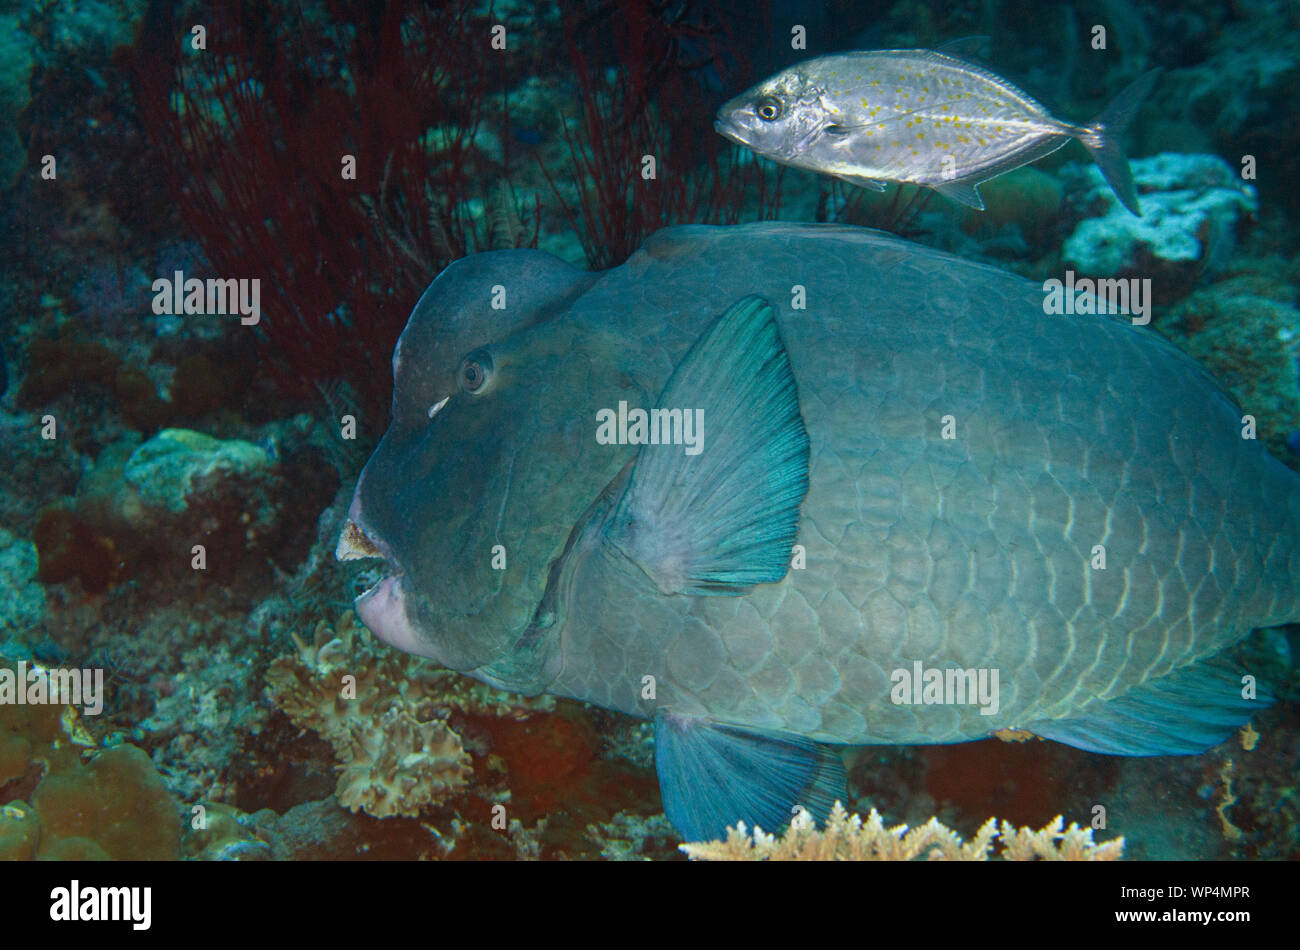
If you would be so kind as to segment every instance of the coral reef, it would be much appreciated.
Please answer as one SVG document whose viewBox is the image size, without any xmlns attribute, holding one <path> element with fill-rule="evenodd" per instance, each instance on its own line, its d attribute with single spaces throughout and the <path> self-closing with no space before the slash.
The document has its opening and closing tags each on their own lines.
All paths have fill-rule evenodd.
<svg viewBox="0 0 1300 950">
<path fill-rule="evenodd" d="M 1223 379 L 1275 454 L 1300 468 L 1300 394 L 1296 371 L 1300 130 L 1293 102 L 1300 62 L 1300 7 L 1266 0 L 1165 5 L 1104 0 L 1094 17 L 1070 4 L 903 2 L 803 6 L 810 57 L 843 48 L 934 46 L 958 35 L 989 34 L 988 62 L 1067 119 L 1086 121 L 1146 67 L 1167 69 L 1131 135 L 1145 218 L 1118 209 L 1106 188 L 1077 145 L 985 183 L 983 215 L 906 187 L 878 195 L 756 160 L 713 134 L 711 112 L 727 96 L 798 58 L 784 29 L 762 28 L 769 4 L 572 0 L 560 4 L 376 1 L 357 25 L 334 0 L 205 8 L 210 56 L 186 47 L 194 7 L 122 0 L 0 0 L 0 338 L 0 594 L 0 654 L 46 665 L 104 667 L 108 687 L 103 715 L 81 719 L 68 707 L 0 706 L 0 857 L 234 860 L 684 859 L 658 801 L 650 723 L 566 701 L 515 698 L 372 641 L 345 611 L 350 588 L 368 587 L 331 557 L 347 501 L 334 493 L 360 469 L 387 410 L 392 344 L 414 301 L 444 263 L 469 251 L 534 244 L 575 262 L 619 257 L 661 222 L 783 219 L 857 220 L 1042 280 L 1068 267 L 1097 276 L 1155 277 L 1155 326 Z M 1244 736 L 1198 757 L 1117 760 L 1041 741 L 860 750 L 847 808 L 837 829 L 748 834 L 689 848 L 800 853 L 867 847 L 923 858 L 957 848 L 1010 857 L 1090 852 L 1087 833 L 1048 819 L 1104 806 L 1130 858 L 1292 859 L 1300 855 L 1294 626 L 1261 635 L 1279 702 Z M 180 271 L 191 277 L 262 277 L 264 322 L 150 312 L 151 280 Z M 482 40 L 492 22 L 507 26 L 509 55 L 484 57 Z M 1093 19 L 1109 28 L 1111 51 L 1087 49 Z M 935 824 L 973 830 L 988 813 L 1002 818 L 965 842 Z M 339 416 L 358 416 L 358 440 L 338 438 Z M 190 570 L 191 544 L 206 545 L 209 571 Z M 356 180 L 339 177 L 339 152 L 357 156 Z M 58 157 L 57 181 L 36 174 L 44 154 Z M 286 657 L 290 629 L 317 633 Z M 639 177 L 644 153 L 658 158 L 658 179 Z M 1258 181 L 1241 180 L 1244 156 L 1256 159 Z M 47 412 L 58 421 L 57 439 L 39 436 Z M 887 828 L 871 806 L 914 827 Z M 340 148 L 321 150 L 323 127 Z"/>
<path fill-rule="evenodd" d="M 586 836 L 598 845 L 600 857 L 606 860 L 649 860 L 657 854 L 671 852 L 673 846 L 679 839 L 679 834 L 662 813 L 646 816 L 621 811 L 608 821 L 590 824 L 587 828 Z"/>
<path fill-rule="evenodd" d="M 132 738 L 145 744 L 173 792 L 186 802 L 230 802 L 239 796 L 242 774 L 231 766 L 239 761 L 247 736 L 263 729 L 268 711 L 257 699 L 261 682 L 246 657 L 247 646 L 242 641 L 203 643 L 203 634 L 217 627 L 210 621 L 189 619 L 183 628 L 173 630 L 177 668 L 155 673 L 143 684 L 144 710 L 131 709 L 127 725 Z M 158 634 L 158 620 L 139 631 L 151 643 Z M 135 667 L 135 657 L 128 658 Z"/>
<path fill-rule="evenodd" d="M 138 491 L 140 503 L 178 514 L 189 510 L 193 504 L 210 503 L 212 498 L 225 493 L 224 486 L 232 482 L 249 482 L 266 476 L 272 460 L 265 449 L 242 440 L 221 440 L 191 430 L 167 429 L 160 432 L 131 453 L 123 469 L 123 478 Z M 246 510 L 257 511 L 263 506 L 247 503 Z"/>
<path fill-rule="evenodd" d="M 86 593 L 101 594 L 117 579 L 123 563 L 113 539 L 79 520 L 73 511 L 60 505 L 52 505 L 41 510 L 33 536 L 39 559 L 38 577 L 43 584 L 57 584 L 77 579 Z"/>
<path fill-rule="evenodd" d="M 278 425 L 271 430 L 285 437 L 292 451 L 281 451 L 274 435 L 263 436 L 264 445 L 237 439 L 224 440 L 189 430 L 165 429 L 140 445 L 130 434 L 103 449 L 79 483 L 74 500 L 57 502 L 42 509 L 35 531 L 42 581 L 51 584 L 78 578 L 86 592 L 99 593 L 129 577 L 140 575 L 193 580 L 204 572 L 228 584 L 241 576 L 251 583 L 264 573 L 247 555 L 259 552 L 291 566 L 304 555 L 303 514 L 312 519 L 337 490 L 338 474 L 323 460 L 321 451 L 310 444 L 310 419 L 304 425 Z M 195 545 L 204 547 L 201 561 L 196 561 Z"/>
<path fill-rule="evenodd" d="M 1061 173 L 1072 202 L 1083 210 L 1085 216 L 1065 242 L 1062 256 L 1065 264 L 1090 277 L 1148 276 L 1162 299 L 1175 299 L 1189 292 L 1201 278 L 1215 275 L 1231 255 L 1240 227 L 1253 218 L 1258 206 L 1255 191 L 1222 159 L 1209 155 L 1164 154 L 1130 162 L 1143 212 L 1140 218 L 1126 211 L 1095 165 L 1066 167 Z"/>
<path fill-rule="evenodd" d="M 7 14 L 0 17 L 0 190 L 11 186 L 26 164 L 26 148 L 19 134 L 18 116 L 27 105 L 30 97 L 29 81 L 34 62 L 31 38 L 20 29 L 17 17 Z"/>
<path fill-rule="evenodd" d="M 327 6 L 247 5 L 211 10 L 206 23 L 212 46 L 226 51 L 222 57 L 189 56 L 175 38 L 186 35 L 166 5 L 153 5 L 133 69 L 141 123 L 167 166 L 166 184 L 181 215 L 218 273 L 246 275 L 260 280 L 264 318 L 256 330 L 263 358 L 283 391 L 299 397 L 327 379 L 348 378 L 365 410 L 381 416 L 388 401 L 389 374 L 373 372 L 389 355 L 406 317 L 428 280 L 454 258 L 489 246 L 488 227 L 470 203 L 490 190 L 482 184 L 508 172 L 483 151 L 479 129 L 522 64 L 515 57 L 482 55 L 479 39 L 489 33 L 488 9 L 464 1 L 446 4 L 383 3 L 351 27 L 334 21 Z M 353 168 L 343 175 L 338 154 L 323 155 L 318 148 L 320 128 L 331 128 Z"/>
<path fill-rule="evenodd" d="M 174 859 L 180 856 L 180 827 L 176 805 L 145 751 L 124 743 L 103 750 L 73 707 L 50 704 L 26 705 L 0 704 L 0 859 Z M 1 658 L 1 666 L 16 668 Z"/>
<path fill-rule="evenodd" d="M 658 809 L 653 773 L 643 765 L 626 763 L 617 749 L 602 755 L 600 736 L 580 708 L 548 697 L 516 697 L 375 642 L 349 610 L 334 623 L 319 622 L 309 643 L 295 636 L 296 653 L 274 659 L 266 673 L 266 698 L 301 730 L 315 732 L 328 742 L 336 770 L 335 801 L 353 811 L 395 822 L 421 817 L 420 826 L 436 837 L 424 840 L 434 857 L 473 857 L 475 852 L 514 857 L 607 856 L 621 858 L 669 855 L 672 835 Z M 263 830 L 282 821 L 270 813 L 249 817 Z M 300 756 L 311 754 L 299 741 L 295 750 Z M 281 840 L 276 851 L 299 846 Z"/>
<path fill-rule="evenodd" d="M 1283 203 L 1294 214 L 1300 207 L 1293 184 L 1300 169 L 1300 128 L 1294 120 L 1294 91 L 1300 78 L 1300 35 L 1295 5 L 1264 0 L 1242 0 L 1231 4 L 1201 4 L 1187 15 L 1188 26 L 1194 25 L 1181 45 L 1174 41 L 1177 67 L 1169 72 L 1162 84 L 1164 91 L 1155 104 L 1162 115 L 1184 118 L 1209 134 L 1219 152 L 1235 162 L 1245 154 L 1255 155 L 1260 167 L 1271 170 L 1259 180 L 1271 199 Z"/>
<path fill-rule="evenodd" d="M 162 780 L 145 752 L 131 745 L 121 745 L 98 754 L 87 763 L 48 776 L 36 787 L 31 804 L 41 824 L 37 857 L 86 859 L 92 856 L 115 860 L 176 859 L 180 856 L 180 832 L 176 808 Z"/>
<path fill-rule="evenodd" d="M 961 229 L 977 237 L 989 237 L 1013 225 L 1031 248 L 1043 249 L 1057 242 L 1063 203 L 1063 186 L 1057 177 L 1032 166 L 1024 166 L 982 184 L 980 188 L 986 207 L 982 213 L 964 207 L 958 212 Z"/>
<path fill-rule="evenodd" d="M 0 591 L 5 592 L 0 604 L 0 646 L 10 636 L 37 627 L 44 617 L 46 605 L 44 590 L 38 581 L 38 555 L 34 544 L 0 527 Z"/>
<path fill-rule="evenodd" d="M 1238 255 L 1219 281 L 1198 289 L 1158 314 L 1155 325 L 1205 366 L 1230 390 L 1244 411 L 1256 417 L 1260 436 L 1278 458 L 1292 457 L 1285 444 L 1290 433 L 1300 430 L 1300 391 L 1296 360 L 1300 318 L 1286 261 L 1258 252 Z"/>
<path fill-rule="evenodd" d="M 442 802 L 449 793 L 466 786 L 473 769 L 459 737 L 445 722 L 448 698 L 433 688 L 443 677 L 407 677 L 407 669 L 413 662 L 371 642 L 369 632 L 358 626 L 349 611 L 334 628 L 322 620 L 310 644 L 297 639 L 298 655 L 276 659 L 266 676 L 269 699 L 303 729 L 312 729 L 332 744 L 338 759 L 340 773 L 336 794 L 340 802 L 354 812 L 361 809 L 377 817 L 418 814 L 423 806 Z M 473 688 L 460 691 L 468 705 L 475 704 Z"/>
<path fill-rule="evenodd" d="M 987 860 L 996 841 L 1004 860 L 1115 860 L 1123 855 L 1124 838 L 1094 844 L 1091 829 L 1080 829 L 1075 823 L 1064 829 L 1061 816 L 1041 829 L 1018 828 L 990 817 L 969 842 L 934 818 L 921 827 L 909 829 L 905 824 L 887 828 L 874 808 L 865 819 L 848 813 L 838 801 L 820 831 L 810 813 L 801 809 L 782 836 L 774 837 L 757 828 L 749 833 L 743 822 L 729 830 L 725 841 L 681 844 L 681 850 L 696 860 L 762 860 L 797 861 L 844 860 L 864 861 L 931 860 L 978 861 Z"/>
<path fill-rule="evenodd" d="M 149 430 L 159 425 L 169 410 L 144 372 L 102 343 L 73 339 L 69 334 L 62 339 L 35 339 L 26 350 L 26 373 L 17 395 L 18 406 L 25 410 L 46 411 L 62 407 L 64 398 L 83 399 L 92 394 L 109 397 L 125 423 L 139 430 Z"/>
</svg>

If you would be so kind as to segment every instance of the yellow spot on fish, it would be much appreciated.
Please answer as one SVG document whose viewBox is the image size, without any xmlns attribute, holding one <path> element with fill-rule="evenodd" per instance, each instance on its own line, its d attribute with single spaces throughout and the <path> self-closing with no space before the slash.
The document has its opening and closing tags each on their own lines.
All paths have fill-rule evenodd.
<svg viewBox="0 0 1300 950">
<path fill-rule="evenodd" d="M 920 131 L 918 131 L 917 136 L 918 140 L 925 138 L 924 137 L 924 133 Z"/>
<path fill-rule="evenodd" d="M 864 109 L 868 109 L 868 101 L 864 96 L 861 100 L 861 104 Z"/>
</svg>

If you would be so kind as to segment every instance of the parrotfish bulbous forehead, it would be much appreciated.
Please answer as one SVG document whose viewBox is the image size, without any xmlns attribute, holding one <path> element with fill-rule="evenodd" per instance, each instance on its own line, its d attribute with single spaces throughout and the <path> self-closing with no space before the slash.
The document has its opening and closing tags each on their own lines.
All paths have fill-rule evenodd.
<svg viewBox="0 0 1300 950">
<path fill-rule="evenodd" d="M 401 649 L 435 659 L 452 668 L 469 672 L 497 659 L 524 634 L 545 588 L 547 565 L 562 546 L 572 524 L 616 466 L 606 455 L 593 460 L 589 428 L 575 425 L 574 406 L 592 386 L 591 376 L 600 366 L 600 348 L 554 317 L 597 278 L 547 254 L 528 250 L 479 254 L 452 264 L 433 282 L 416 306 L 394 352 L 395 383 L 391 424 L 359 479 L 337 554 L 342 559 L 377 556 L 387 559 L 391 573 L 357 600 L 358 615 L 376 634 Z"/>
</svg>

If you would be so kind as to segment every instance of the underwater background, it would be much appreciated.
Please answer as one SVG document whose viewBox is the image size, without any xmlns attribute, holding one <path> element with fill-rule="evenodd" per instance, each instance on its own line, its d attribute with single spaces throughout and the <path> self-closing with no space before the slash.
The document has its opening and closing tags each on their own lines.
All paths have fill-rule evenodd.
<svg viewBox="0 0 1300 950">
<path fill-rule="evenodd" d="M 0 668 L 103 669 L 104 709 L 0 703 L 0 859 L 685 859 L 660 803 L 649 724 L 578 702 L 504 693 L 374 640 L 351 611 L 367 569 L 333 557 L 358 474 L 388 424 L 393 346 L 421 292 L 448 263 L 475 252 L 534 246 L 592 270 L 618 266 L 655 230 L 673 224 L 811 220 L 868 226 L 1040 281 L 1063 274 L 1152 278 L 1154 327 L 1206 366 L 1258 420 L 1260 438 L 1287 464 L 1300 469 L 1298 373 L 1300 3 L 1290 0 L 1223 2 L 668 2 L 171 2 L 0 0 L 0 459 Z M 990 816 L 1031 829 L 1107 816 L 1099 841 L 1123 835 L 1127 858 L 1284 859 L 1300 857 L 1296 629 L 1258 631 L 1240 650 L 1280 699 L 1231 741 L 1198 756 L 1121 759 L 1039 741 L 859 749 L 849 754 L 849 811 L 919 827 L 934 818 L 970 839 Z M 989 37 L 984 62 L 1065 118 L 1087 120 L 1150 67 L 1164 72 L 1131 127 L 1127 148 L 1145 216 L 1128 215 L 1078 144 L 983 184 L 984 213 L 907 186 L 878 193 L 759 159 L 713 131 L 718 106 L 764 77 L 811 56 L 851 49 L 928 48 L 974 34 Z M 154 281 L 183 277 L 260 280 L 260 315 L 158 312 Z M 645 154 L 656 156 L 657 177 L 642 177 Z"/>
</svg>

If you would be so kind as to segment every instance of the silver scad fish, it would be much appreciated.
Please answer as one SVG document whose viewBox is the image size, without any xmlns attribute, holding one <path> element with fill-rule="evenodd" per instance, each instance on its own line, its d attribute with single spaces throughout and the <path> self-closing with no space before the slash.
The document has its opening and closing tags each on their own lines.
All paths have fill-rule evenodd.
<svg viewBox="0 0 1300 950">
<path fill-rule="evenodd" d="M 983 210 L 978 184 L 1055 152 L 1073 138 L 1085 145 L 1126 208 L 1140 215 L 1137 194 L 1121 144 L 1123 133 L 1158 77 L 1158 69 L 1146 73 L 1130 84 L 1098 118 L 1081 126 L 1053 117 L 1045 107 L 1008 81 L 974 63 L 938 50 L 886 50 L 829 55 L 800 63 L 765 80 L 723 106 L 714 125 L 719 133 L 778 163 L 815 170 L 879 192 L 887 180 L 927 186 L 960 203 Z"/>
</svg>

